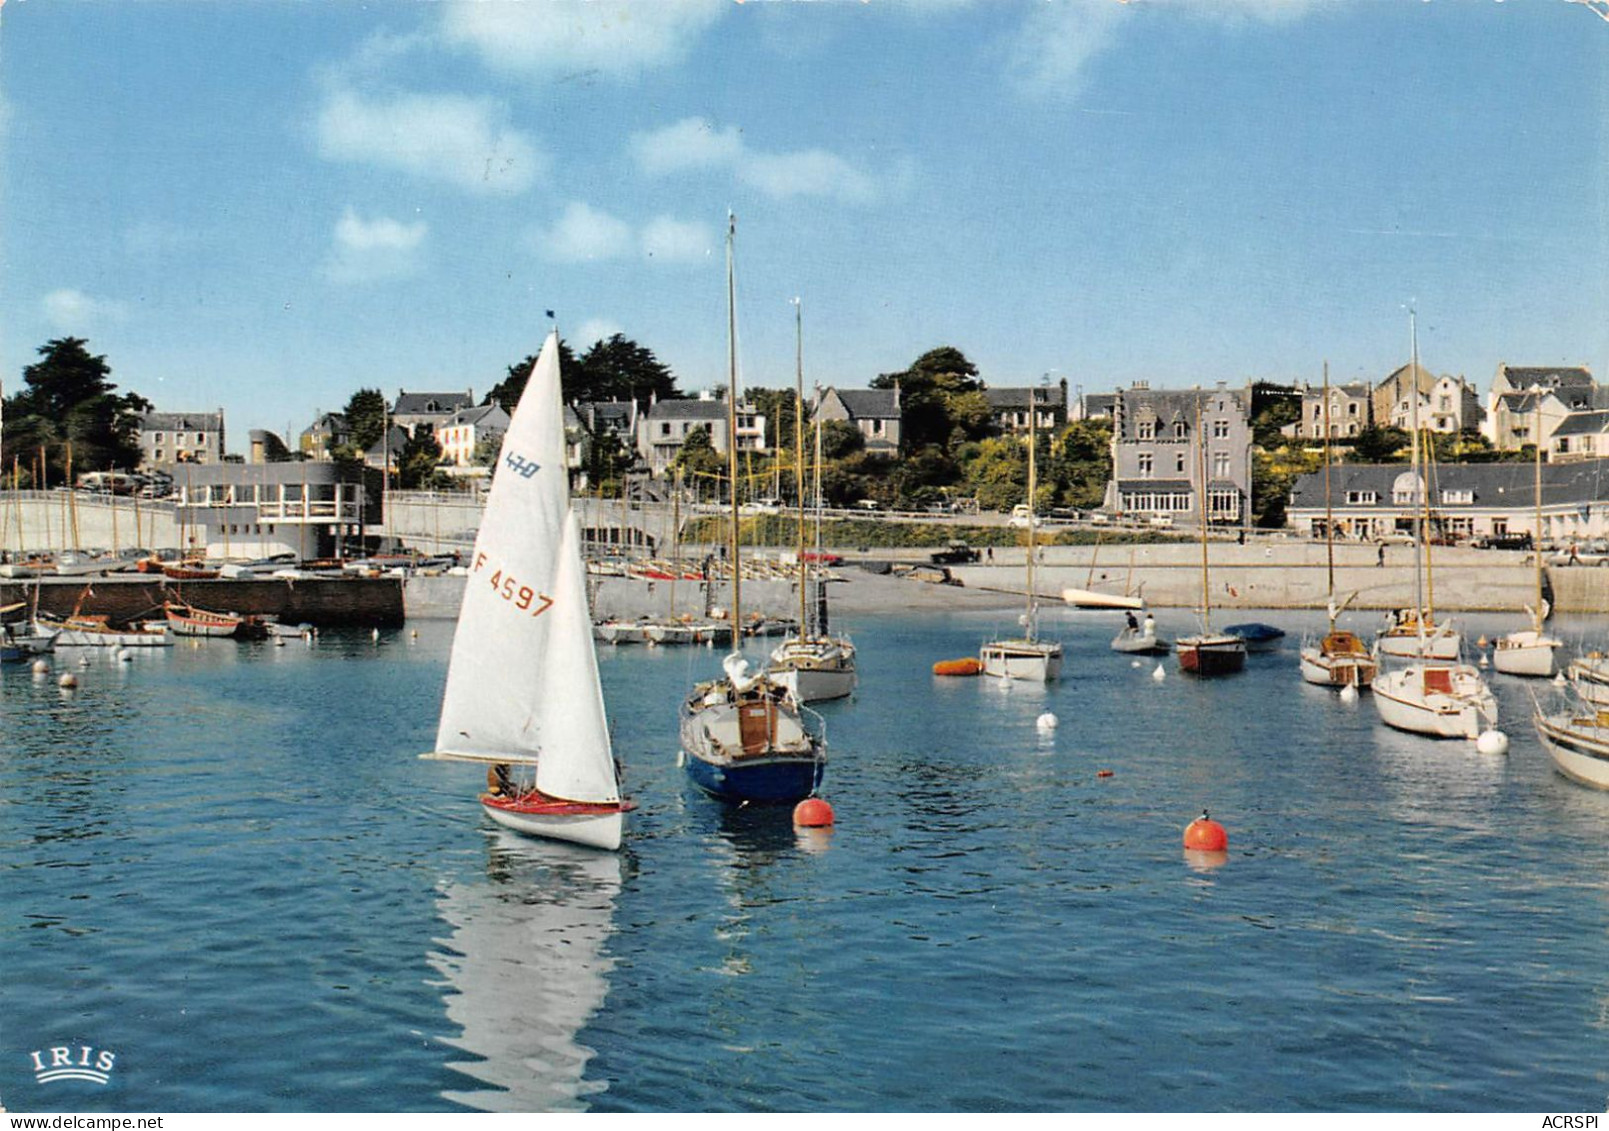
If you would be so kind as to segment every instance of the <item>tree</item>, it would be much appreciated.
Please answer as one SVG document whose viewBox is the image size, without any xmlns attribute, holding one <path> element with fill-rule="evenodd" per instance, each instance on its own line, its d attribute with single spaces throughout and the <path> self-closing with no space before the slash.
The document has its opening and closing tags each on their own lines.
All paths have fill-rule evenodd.
<svg viewBox="0 0 1609 1131">
<path fill-rule="evenodd" d="M 865 436 L 852 422 L 841 420 L 828 420 L 822 422 L 822 453 L 824 461 L 834 461 L 844 459 L 850 455 L 865 450 Z"/>
<path fill-rule="evenodd" d="M 1266 450 L 1272 450 L 1286 444 L 1286 438 L 1281 431 L 1283 427 L 1298 422 L 1301 418 L 1301 400 L 1287 397 L 1269 398 L 1264 407 L 1254 415 L 1251 423 L 1254 443 Z"/>
<path fill-rule="evenodd" d="M 909 449 L 931 446 L 949 447 L 968 439 L 976 439 L 985 434 L 988 416 L 986 401 L 963 399 L 966 394 L 981 393 L 983 388 L 975 366 L 956 348 L 943 346 L 924 353 L 906 371 L 879 375 L 869 383 L 874 390 L 899 388 L 901 395 L 902 435 Z"/>
<path fill-rule="evenodd" d="M 791 389 L 752 387 L 744 391 L 743 398 L 757 410 L 767 421 L 767 434 L 772 449 L 780 453 L 785 450 L 791 454 L 794 443 L 794 423 L 796 416 L 795 392 Z"/>
<path fill-rule="evenodd" d="M 14 456 L 21 463 L 31 463 L 40 446 L 46 449 L 50 475 L 57 478 L 65 474 L 66 444 L 72 444 L 74 472 L 136 466 L 141 458 L 138 440 L 139 415 L 152 410 L 149 402 L 135 393 L 117 395 L 105 357 L 89 354 L 84 339 L 68 338 L 51 340 L 37 350 L 41 360 L 23 369 L 25 389 L 7 400 L 5 442 L 0 458 L 8 468 Z"/>
<path fill-rule="evenodd" d="M 711 443 L 709 429 L 699 425 L 688 432 L 672 464 L 672 468 L 681 470 L 685 479 L 692 480 L 698 477 L 714 478 L 722 476 L 726 470 L 726 462 L 715 452 Z"/>
<path fill-rule="evenodd" d="M 654 399 L 675 399 L 679 397 L 674 374 L 655 357 L 652 351 L 618 333 L 595 343 L 577 361 L 573 378 L 563 383 L 566 403 L 619 400 L 645 404 Z"/>
<path fill-rule="evenodd" d="M 389 412 L 387 402 L 382 392 L 377 389 L 361 389 L 353 394 L 342 411 L 347 421 L 351 445 L 359 452 L 365 452 L 382 439 Z"/>
<path fill-rule="evenodd" d="M 420 489 L 430 484 L 442 459 L 442 450 L 429 424 L 422 423 L 415 426 L 397 461 L 399 486 L 403 489 Z"/>
<path fill-rule="evenodd" d="M 530 373 L 537 360 L 536 355 L 529 355 L 521 361 L 508 367 L 504 379 L 493 387 L 487 394 L 482 403 L 487 404 L 498 403 L 511 417 L 528 382 Z M 567 383 L 567 378 L 576 368 L 577 362 L 567 343 L 561 339 L 558 346 L 561 375 L 561 383 Z M 567 396 L 566 403 L 572 403 L 572 399 Z"/>
<path fill-rule="evenodd" d="M 1354 440 L 1353 451 L 1357 461 L 1365 463 L 1397 462 L 1403 450 L 1409 447 L 1411 442 L 1410 435 L 1399 428 L 1372 426 L 1360 431 Z"/>
</svg>

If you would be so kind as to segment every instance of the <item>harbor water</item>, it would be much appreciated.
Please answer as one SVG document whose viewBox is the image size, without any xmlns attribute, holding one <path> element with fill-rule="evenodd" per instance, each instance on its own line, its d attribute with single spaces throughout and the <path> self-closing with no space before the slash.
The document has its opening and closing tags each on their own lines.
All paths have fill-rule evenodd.
<svg viewBox="0 0 1609 1131">
<path fill-rule="evenodd" d="M 1205 683 L 1180 674 L 1175 658 L 1135 660 L 1108 650 L 1120 616 L 1053 610 L 1041 627 L 1067 645 L 1064 679 L 1050 686 L 933 677 L 930 666 L 1015 627 L 1014 611 L 840 616 L 860 650 L 861 685 L 853 700 L 823 706 L 832 751 L 823 792 L 838 814 L 834 829 L 795 831 L 786 809 L 727 809 L 694 793 L 677 764 L 676 704 L 693 681 L 717 675 L 720 655 L 706 649 L 603 648 L 599 657 L 617 750 L 638 808 L 618 855 L 523 839 L 491 826 L 475 803 L 479 769 L 418 760 L 432 746 L 452 623 L 273 644 L 190 640 L 130 658 L 62 651 L 47 678 L 10 666 L 0 676 L 0 1104 L 13 1111 L 911 1110 L 1603 1111 L 1609 1088 L 1609 798 L 1556 775 L 1529 724 L 1531 683 L 1492 674 L 1511 748 L 1505 757 L 1387 730 L 1371 705 L 1301 683 L 1294 654 L 1316 614 L 1259 614 L 1291 632 L 1282 651 L 1252 656 L 1243 674 Z M 1186 856 L 1181 829 L 1205 807 L 1229 829 L 1226 859 Z M 44 1077 L 55 1049 L 107 1065 L 104 1081 Z M 1609 644 L 1609 618 L 1558 624 L 1571 646 Z M 1496 615 L 1464 617 L 1469 638 L 1519 626 Z M 1191 629 L 1187 613 L 1162 611 L 1164 635 Z"/>
</svg>

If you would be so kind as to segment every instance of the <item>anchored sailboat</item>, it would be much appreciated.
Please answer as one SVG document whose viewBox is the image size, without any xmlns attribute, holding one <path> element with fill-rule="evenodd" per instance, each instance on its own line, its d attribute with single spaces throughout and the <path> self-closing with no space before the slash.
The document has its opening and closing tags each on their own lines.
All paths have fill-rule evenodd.
<svg viewBox="0 0 1609 1131">
<path fill-rule="evenodd" d="M 850 696 L 857 684 L 856 651 L 849 639 L 829 637 L 824 623 L 824 597 L 812 602 L 811 565 L 805 556 L 805 502 L 803 442 L 802 303 L 796 297 L 796 372 L 795 437 L 797 504 L 796 554 L 798 567 L 799 625 L 797 634 L 788 636 L 771 655 L 770 676 L 785 686 L 798 704 Z M 819 592 L 821 581 L 814 582 Z"/>
<path fill-rule="evenodd" d="M 1411 649 L 1405 653 L 1416 657 L 1415 662 L 1396 670 L 1380 670 L 1372 684 L 1374 702 L 1382 721 L 1395 728 L 1436 737 L 1478 738 L 1482 730 L 1497 725 L 1497 704 L 1478 669 L 1457 659 L 1458 634 L 1452 632 L 1453 658 L 1441 658 L 1437 645 L 1445 646 L 1447 625 L 1436 627 L 1429 601 L 1422 600 L 1429 570 L 1427 548 L 1429 525 L 1427 481 L 1419 475 L 1418 383 L 1412 391 L 1412 418 L 1415 462 L 1414 479 L 1417 498 L 1423 502 L 1415 546 L 1415 605 L 1411 617 L 1401 618 L 1393 642 L 1402 643 L 1410 627 L 1414 634 Z M 1416 321 L 1410 312 L 1412 347 L 1411 372 L 1418 373 Z M 1382 647 L 1377 640 L 1377 649 L 1388 656 L 1405 654 Z"/>
<path fill-rule="evenodd" d="M 1542 552 L 1542 442 L 1540 400 L 1538 396 L 1535 429 L 1535 520 L 1532 550 L 1535 583 L 1534 604 L 1526 608 L 1532 618 L 1531 628 L 1506 634 L 1498 639 L 1494 647 L 1492 661 L 1497 671 L 1508 674 L 1545 677 L 1551 677 L 1556 671 L 1556 653 L 1563 641 L 1544 632 L 1543 625 L 1549 610 L 1544 594 Z"/>
<path fill-rule="evenodd" d="M 564 455 L 558 333 L 548 336 L 506 433 L 474 549 L 449 666 L 435 751 L 423 757 L 488 764 L 488 789 L 479 798 L 485 812 L 497 822 L 518 832 L 612 850 L 620 846 L 625 813 L 635 806 L 622 798 L 612 751 L 589 620 L 580 527 L 571 508 Z"/>
<path fill-rule="evenodd" d="M 1305 644 L 1300 653 L 1299 669 L 1303 679 L 1310 683 L 1333 687 L 1352 687 L 1359 690 L 1368 689 L 1378 672 L 1378 665 L 1372 654 L 1355 633 L 1337 630 L 1337 618 L 1351 598 L 1336 605 L 1334 546 L 1334 521 L 1331 503 L 1331 435 L 1328 366 L 1326 361 L 1323 372 L 1323 401 L 1325 512 L 1328 594 L 1328 632 L 1316 644 Z"/>
<path fill-rule="evenodd" d="M 1001 678 L 1047 682 L 1059 678 L 1063 661 L 1063 645 L 1058 641 L 1039 640 L 1037 636 L 1037 616 L 1038 602 L 1035 578 L 1036 493 L 1037 489 L 1036 461 L 1038 400 L 1037 388 L 1030 391 L 1027 496 L 1026 610 L 1022 618 L 1023 634 L 1020 638 L 997 639 L 981 646 L 979 658 L 985 674 Z"/>
<path fill-rule="evenodd" d="M 1203 430 L 1201 399 L 1197 396 L 1195 438 L 1198 450 L 1197 469 L 1199 480 L 1196 501 L 1198 506 L 1201 556 L 1201 633 L 1180 638 L 1175 642 L 1181 670 L 1199 676 L 1213 676 L 1238 672 L 1244 669 L 1247 643 L 1239 636 L 1210 630 L 1210 583 L 1207 522 L 1210 495 L 1208 489 L 1206 450 L 1206 436 Z"/>
<path fill-rule="evenodd" d="M 729 392 L 727 449 L 732 511 L 729 550 L 732 592 L 729 623 L 733 625 L 733 651 L 723 660 L 723 677 L 696 685 L 680 709 L 681 762 L 691 780 L 704 792 L 725 802 L 792 803 L 810 795 L 820 784 L 826 764 L 825 728 L 819 717 L 796 704 L 786 687 L 764 671 L 752 672 L 742 653 L 742 578 L 735 408 L 738 396 L 734 269 L 735 217 L 729 216 L 726 250 L 727 266 Z"/>
</svg>

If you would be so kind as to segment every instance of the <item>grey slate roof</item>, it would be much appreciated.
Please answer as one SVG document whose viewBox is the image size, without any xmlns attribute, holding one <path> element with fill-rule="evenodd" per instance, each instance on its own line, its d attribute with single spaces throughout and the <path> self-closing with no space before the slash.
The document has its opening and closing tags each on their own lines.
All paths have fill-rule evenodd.
<svg viewBox="0 0 1609 1131">
<path fill-rule="evenodd" d="M 400 391 L 392 411 L 392 415 L 426 415 L 434 413 L 444 414 L 454 412 L 473 405 L 474 399 L 470 392 L 435 392 L 413 393 Z"/>
<path fill-rule="evenodd" d="M 1472 490 L 1476 507 L 1535 508 L 1534 464 L 1512 463 L 1437 465 L 1429 481 L 1439 490 Z M 1609 460 L 1599 459 L 1542 466 L 1542 502 L 1549 505 L 1609 498 Z M 1331 505 L 1340 512 L 1357 507 L 1346 503 L 1348 491 L 1374 491 L 1378 501 L 1372 507 L 1391 506 L 1393 485 L 1398 477 L 1410 471 L 1408 463 L 1398 464 L 1335 464 L 1331 470 Z M 1321 509 L 1325 506 L 1323 471 L 1300 476 L 1292 488 L 1290 506 L 1294 509 Z"/>
<path fill-rule="evenodd" d="M 1059 385 L 1038 387 L 1015 387 L 987 388 L 983 391 L 990 406 L 993 410 L 1014 409 L 1027 409 L 1030 403 L 1030 395 L 1037 393 L 1040 407 L 1061 407 L 1065 402 L 1065 390 Z"/>
<path fill-rule="evenodd" d="M 1505 366 L 1504 370 L 1509 383 L 1516 388 L 1523 389 L 1535 385 L 1546 389 L 1561 388 L 1591 388 L 1594 382 L 1589 370 L 1582 367 L 1519 367 Z"/>
<path fill-rule="evenodd" d="M 1116 393 L 1100 393 L 1098 394 L 1084 394 L 1082 400 L 1086 416 L 1111 416 L 1116 398 Z"/>
<path fill-rule="evenodd" d="M 900 416 L 896 392 L 892 390 L 866 389 L 834 389 L 838 397 L 852 419 L 894 419 Z"/>
<path fill-rule="evenodd" d="M 152 412 L 141 417 L 141 431 L 167 430 L 172 431 L 219 431 L 223 426 L 223 413 L 164 413 Z"/>
<path fill-rule="evenodd" d="M 495 418 L 500 417 L 505 427 L 508 417 L 499 404 L 490 404 L 470 407 L 460 410 L 443 422 L 444 426 L 481 424 L 489 417 Z"/>
<path fill-rule="evenodd" d="M 1556 437 L 1572 435 L 1599 434 L 1609 430 L 1609 410 L 1575 412 L 1566 417 L 1552 434 Z"/>
<path fill-rule="evenodd" d="M 721 420 L 727 417 L 727 404 L 723 401 L 688 399 L 659 400 L 648 409 L 647 419 L 655 421 L 683 419 L 688 420 Z"/>
</svg>

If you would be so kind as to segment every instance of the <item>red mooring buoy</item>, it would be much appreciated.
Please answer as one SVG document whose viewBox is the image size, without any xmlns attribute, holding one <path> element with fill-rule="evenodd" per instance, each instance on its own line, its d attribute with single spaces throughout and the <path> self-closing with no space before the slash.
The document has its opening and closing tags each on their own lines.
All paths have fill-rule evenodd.
<svg viewBox="0 0 1609 1131">
<path fill-rule="evenodd" d="M 1183 836 L 1183 845 L 1186 849 L 1199 851 L 1218 852 L 1226 851 L 1228 846 L 1227 833 L 1223 825 L 1211 819 L 1208 813 L 1204 810 L 1200 818 L 1193 821 L 1185 828 Z"/>
<path fill-rule="evenodd" d="M 809 828 L 830 827 L 834 822 L 834 813 L 829 803 L 822 798 L 810 797 L 800 802 L 793 811 L 793 822 L 796 827 Z"/>
</svg>

